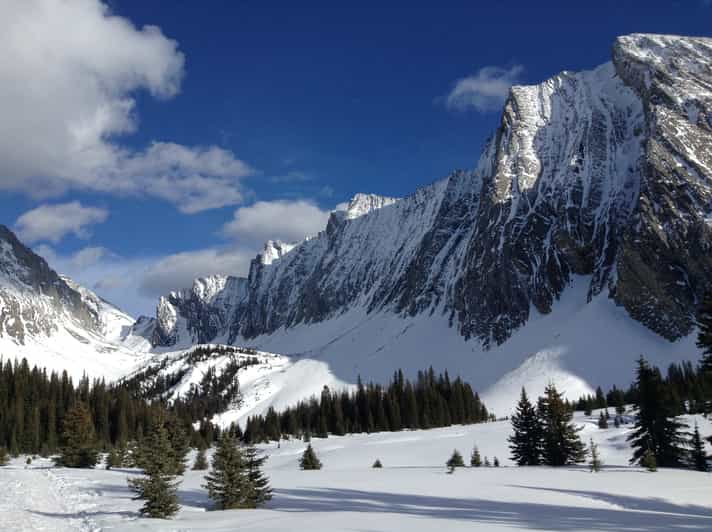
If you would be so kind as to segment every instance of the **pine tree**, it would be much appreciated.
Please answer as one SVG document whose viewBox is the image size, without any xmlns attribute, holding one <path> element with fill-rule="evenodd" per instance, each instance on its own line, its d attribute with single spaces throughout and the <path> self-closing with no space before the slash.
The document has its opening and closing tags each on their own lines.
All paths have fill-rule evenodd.
<svg viewBox="0 0 712 532">
<path fill-rule="evenodd" d="M 208 491 L 208 495 L 215 503 L 217 508 L 223 510 L 242 508 L 246 508 L 250 489 L 246 468 L 246 464 L 238 440 L 225 433 L 218 442 L 212 461 L 212 469 L 206 477 L 206 483 L 205 487 Z"/>
<path fill-rule="evenodd" d="M 521 466 L 530 465 L 538 465 L 541 463 L 542 443 L 542 434 L 540 422 L 538 418 L 536 410 L 529 400 L 524 388 L 522 388 L 520 399 L 517 406 L 516 411 L 511 420 L 514 433 L 508 439 L 510 445 L 512 460 Z"/>
<path fill-rule="evenodd" d="M 315 452 L 309 443 L 300 459 L 299 463 L 301 470 L 318 470 L 322 468 L 322 464 L 317 457 Z"/>
<path fill-rule="evenodd" d="M 94 467 L 98 461 L 98 452 L 96 448 L 94 427 L 90 411 L 85 403 L 77 402 L 65 415 L 63 423 L 63 430 L 62 434 L 63 444 L 55 464 L 65 467 L 86 468 Z"/>
<path fill-rule="evenodd" d="M 704 442 L 701 437 L 697 423 L 695 423 L 694 430 L 691 442 L 691 461 L 690 459 L 691 465 L 695 470 L 705 472 L 709 470 L 709 467 L 705 450 Z"/>
<path fill-rule="evenodd" d="M 500 465 L 499 459 L 495 456 L 493 460 L 493 466 L 495 467 L 499 467 Z"/>
<path fill-rule="evenodd" d="M 175 416 L 170 416 L 165 424 L 171 445 L 172 466 L 170 472 L 177 476 L 183 475 L 185 471 L 187 455 L 190 449 L 188 436 L 180 421 Z"/>
<path fill-rule="evenodd" d="M 473 467 L 479 467 L 483 464 L 482 463 L 481 457 L 478 449 L 477 446 L 474 446 L 471 456 L 470 462 L 470 466 Z"/>
<path fill-rule="evenodd" d="M 491 465 L 491 464 L 488 457 L 486 455 L 483 463 L 484 467 L 490 467 Z"/>
<path fill-rule="evenodd" d="M 242 451 L 244 467 L 248 483 L 248 490 L 245 499 L 245 506 L 248 508 L 257 508 L 263 505 L 272 498 L 272 491 L 267 478 L 261 470 L 268 457 L 263 455 L 252 445 L 246 445 Z"/>
<path fill-rule="evenodd" d="M 175 464 L 172 445 L 166 427 L 159 421 L 154 426 L 147 437 L 142 440 L 140 453 L 145 477 L 128 479 L 129 488 L 136 494 L 135 499 L 145 500 L 144 504 L 140 511 L 143 516 L 166 519 L 176 514 L 180 508 L 177 495 L 177 485 L 174 474 Z"/>
<path fill-rule="evenodd" d="M 5 447 L 0 447 L 0 466 L 4 466 L 8 464 L 9 460 L 9 457 L 7 451 Z"/>
<path fill-rule="evenodd" d="M 116 449 L 111 449 L 107 455 L 106 460 L 106 469 L 109 470 L 113 468 L 121 467 L 122 463 L 121 457 L 119 453 Z"/>
<path fill-rule="evenodd" d="M 552 383 L 545 388 L 545 395 L 539 399 L 538 408 L 538 414 L 542 424 L 543 436 L 543 460 L 546 465 L 559 466 L 583 462 L 585 458 L 585 447 L 578 436 L 579 429 L 575 427 L 572 421 L 572 413 L 566 406 L 560 393 Z"/>
<path fill-rule="evenodd" d="M 193 464 L 192 470 L 208 470 L 208 464 L 206 456 L 206 451 L 202 448 L 198 450 L 195 460 Z"/>
<path fill-rule="evenodd" d="M 464 461 L 462 456 L 456 448 L 446 463 L 449 472 L 452 473 L 456 467 L 465 467 Z"/>
<path fill-rule="evenodd" d="M 607 429 L 608 427 L 608 421 L 603 412 L 601 412 L 599 416 L 598 423 L 598 427 L 601 429 Z"/>
<path fill-rule="evenodd" d="M 650 449 L 646 449 L 642 456 L 640 460 L 640 465 L 645 468 L 649 471 L 653 472 L 657 471 L 657 461 L 654 452 Z"/>
<path fill-rule="evenodd" d="M 600 458 L 598 450 L 598 446 L 594 442 L 592 438 L 590 441 L 589 449 L 591 457 L 589 464 L 590 470 L 593 472 L 599 472 L 602 466 L 602 462 Z"/>
<path fill-rule="evenodd" d="M 373 463 L 372 468 L 381 468 L 383 467 L 381 462 L 380 459 L 375 459 L 377 460 Z"/>
<path fill-rule="evenodd" d="M 642 356 L 638 361 L 635 389 L 637 393 L 634 402 L 636 412 L 634 429 L 628 437 L 634 450 L 630 463 L 640 463 L 647 451 L 653 452 L 657 466 L 666 467 L 679 467 L 684 464 L 686 452 L 683 447 L 686 443 L 681 430 L 686 426 L 674 418 L 674 407 L 668 399 L 668 391 L 658 369 L 650 367 Z"/>
</svg>

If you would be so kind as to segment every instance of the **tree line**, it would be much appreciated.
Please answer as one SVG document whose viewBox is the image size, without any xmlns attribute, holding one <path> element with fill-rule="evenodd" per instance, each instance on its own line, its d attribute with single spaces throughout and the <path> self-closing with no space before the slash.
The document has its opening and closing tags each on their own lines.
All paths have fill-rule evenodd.
<svg viewBox="0 0 712 532">
<path fill-rule="evenodd" d="M 414 382 L 406 378 L 401 370 L 397 371 L 386 386 L 372 383 L 364 384 L 359 376 L 355 391 L 333 391 L 325 386 L 320 395 L 278 412 L 271 408 L 265 414 L 248 418 L 241 438 L 250 443 L 280 440 L 284 436 L 308 438 L 312 436 L 324 438 L 330 434 L 337 435 L 443 427 L 455 424 L 471 424 L 494 419 L 474 390 L 460 378 L 451 379 L 447 372 L 436 375 L 432 367 L 425 371 L 419 371 Z"/>
<path fill-rule="evenodd" d="M 89 417 L 93 434 L 91 444 L 99 450 L 105 450 L 132 441 L 140 440 L 149 432 L 154 420 L 161 416 L 169 418 L 184 431 L 190 444 L 194 446 L 210 445 L 218 436 L 219 430 L 204 419 L 197 430 L 192 427 L 194 419 L 190 408 L 184 408 L 182 400 L 171 404 L 161 399 L 150 401 L 133 393 L 130 388 L 122 384 L 108 385 L 103 379 L 91 381 L 85 376 L 75 385 L 66 371 L 48 373 L 34 365 L 31 369 L 26 359 L 14 362 L 0 359 L 0 445 L 14 455 L 22 453 L 48 455 L 56 453 L 61 448 L 63 427 L 68 415 L 76 405 L 82 405 Z"/>
</svg>

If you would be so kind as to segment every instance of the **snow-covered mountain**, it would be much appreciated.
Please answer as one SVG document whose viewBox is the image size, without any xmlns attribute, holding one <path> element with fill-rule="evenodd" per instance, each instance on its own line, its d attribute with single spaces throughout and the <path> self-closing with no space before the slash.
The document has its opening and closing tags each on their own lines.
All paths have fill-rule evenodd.
<svg viewBox="0 0 712 532">
<path fill-rule="evenodd" d="M 49 338 L 69 329 L 91 341 L 75 340 L 88 353 L 96 345 L 122 353 L 156 352 L 159 357 L 184 356 L 196 344 L 232 344 L 295 357 L 288 359 L 317 364 L 324 370 L 295 372 L 306 388 L 319 390 L 316 376 L 352 383 L 358 375 L 385 381 L 397 367 L 411 372 L 430 366 L 461 375 L 484 393 L 487 405 L 497 413 L 507 409 L 523 383 L 536 388 L 556 379 L 574 397 L 596 385 L 628 384 L 634 359 L 642 353 L 659 365 L 697 357 L 693 338 L 695 305 L 712 278 L 712 39 L 638 34 L 618 38 L 613 46 L 612 61 L 586 72 L 564 72 L 538 85 L 512 87 L 499 124 L 473 171 L 458 171 L 401 199 L 361 194 L 332 214 L 324 230 L 300 243 L 270 241 L 251 264 L 248 279 L 216 276 L 197 279 L 191 288 L 173 292 L 159 301 L 156 318 L 142 318 L 128 329 L 108 305 L 58 277 L 35 259 L 25 275 L 20 258 L 31 252 L 5 235 L 3 283 L 21 287 L 7 293 L 32 294 L 32 303 L 18 309 L 17 295 L 3 299 L 4 342 L 22 346 L 23 338 Z M 101 312 L 111 317 L 121 327 L 102 325 Z M 281 379 L 285 372 L 275 372 L 270 379 Z"/>
<path fill-rule="evenodd" d="M 214 304 L 214 294 L 196 298 L 196 287 L 160 301 L 154 344 L 161 346 L 184 346 L 197 341 L 252 345 L 273 351 L 325 357 L 351 377 L 358 371 L 374 374 L 398 364 L 415 368 L 427 363 L 461 368 L 484 385 L 494 383 L 508 368 L 514 372 L 527 357 L 549 361 L 535 371 L 553 371 L 552 336 L 557 324 L 548 319 L 556 306 L 569 309 L 564 321 L 587 316 L 593 322 L 569 324 L 580 334 L 564 347 L 569 356 L 566 372 L 591 382 L 596 375 L 571 358 L 574 351 L 588 355 L 594 349 L 588 334 L 598 334 L 599 347 L 611 350 L 612 366 L 645 352 L 662 360 L 696 356 L 689 336 L 694 330 L 694 308 L 705 288 L 712 285 L 712 39 L 638 34 L 618 38 L 613 46 L 612 61 L 586 72 L 564 72 L 538 85 L 512 87 L 499 125 L 473 171 L 459 171 L 400 200 L 358 194 L 345 210 L 333 212 L 324 231 L 287 250 L 272 243 L 252 263 L 247 281 L 210 279 L 229 308 Z M 533 335 L 543 321 L 552 328 Z"/>
<path fill-rule="evenodd" d="M 132 328 L 133 319 L 89 290 L 54 272 L 43 259 L 22 244 L 10 230 L 0 224 L 0 355 L 7 359 L 26 357 L 32 364 L 60 371 L 65 370 L 76 377 L 85 372 L 97 376 L 120 376 L 146 356 L 137 354 L 120 344 Z"/>
</svg>

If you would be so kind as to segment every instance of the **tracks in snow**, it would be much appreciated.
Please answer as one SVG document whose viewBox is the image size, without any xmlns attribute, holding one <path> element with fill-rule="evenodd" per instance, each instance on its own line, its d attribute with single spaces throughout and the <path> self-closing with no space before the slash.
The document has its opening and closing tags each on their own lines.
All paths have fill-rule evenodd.
<svg viewBox="0 0 712 532">
<path fill-rule="evenodd" d="M 5 532 L 31 532 L 40 531 L 63 532 L 100 532 L 101 528 L 96 525 L 88 513 L 94 505 L 86 499 L 91 499 L 92 494 L 79 491 L 74 483 L 65 478 L 60 469 L 54 470 L 50 469 L 48 464 L 43 464 L 39 467 L 26 467 L 18 461 L 0 471 L 0 528 Z"/>
</svg>

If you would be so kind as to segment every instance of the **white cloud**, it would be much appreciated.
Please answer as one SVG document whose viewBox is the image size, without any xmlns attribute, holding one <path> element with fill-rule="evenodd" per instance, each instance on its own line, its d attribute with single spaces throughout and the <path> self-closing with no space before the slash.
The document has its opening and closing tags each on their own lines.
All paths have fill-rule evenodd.
<svg viewBox="0 0 712 532">
<path fill-rule="evenodd" d="M 515 65 L 507 69 L 494 66 L 487 66 L 480 69 L 476 74 L 457 80 L 453 88 L 446 98 L 445 102 L 448 109 L 463 111 L 473 109 L 479 112 L 498 111 L 507 96 L 510 88 L 518 79 L 523 71 L 522 65 Z"/>
<path fill-rule="evenodd" d="M 195 278 L 213 275 L 227 275 L 246 276 L 249 270 L 250 261 L 255 257 L 256 253 L 241 249 L 230 249 L 209 248 L 200 250 L 180 253 L 162 258 L 151 265 L 142 275 L 139 288 L 142 294 L 156 298 L 177 289 L 190 287 Z"/>
<path fill-rule="evenodd" d="M 37 197 L 47 197 L 75 189 L 117 194 L 149 195 L 174 203 L 184 212 L 192 212 L 239 203 L 242 199 L 240 178 L 250 173 L 249 167 L 230 152 L 216 147 L 188 147 L 166 142 L 157 142 L 137 153 L 118 143 L 116 137 L 134 132 L 138 125 L 134 93 L 145 89 L 157 98 L 171 98 L 179 92 L 184 72 L 184 58 L 176 42 L 164 36 L 158 27 L 148 26 L 138 29 L 128 20 L 111 14 L 109 8 L 98 0 L 24 0 L 20 2 L 0 1 L 0 188 L 22 191 Z"/>
<path fill-rule="evenodd" d="M 261 243 L 269 239 L 277 239 L 287 242 L 302 240 L 307 236 L 313 235 L 324 229 L 328 220 L 329 212 L 321 209 L 315 204 L 306 200 L 288 201 L 284 199 L 274 201 L 261 201 L 249 206 L 240 208 L 235 211 L 233 219 L 222 227 L 222 234 L 227 237 L 240 242 L 254 242 Z"/>
<path fill-rule="evenodd" d="M 23 214 L 15 221 L 15 227 L 21 239 L 27 242 L 32 243 L 42 240 L 58 243 L 66 234 L 74 234 L 77 238 L 87 239 L 90 235 L 89 226 L 104 222 L 108 216 L 108 211 L 102 208 L 82 206 L 79 200 L 67 203 L 50 205 L 44 204 Z"/>
</svg>

